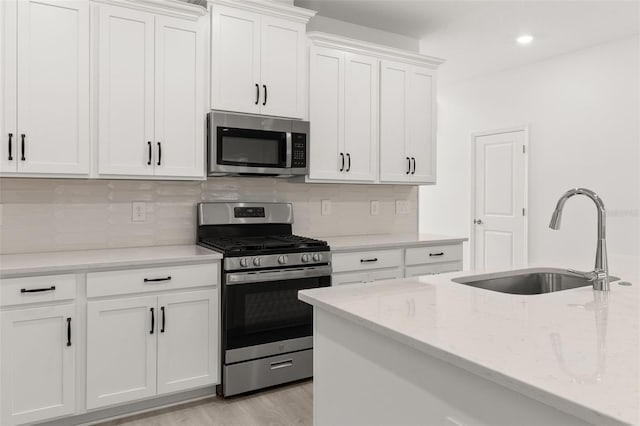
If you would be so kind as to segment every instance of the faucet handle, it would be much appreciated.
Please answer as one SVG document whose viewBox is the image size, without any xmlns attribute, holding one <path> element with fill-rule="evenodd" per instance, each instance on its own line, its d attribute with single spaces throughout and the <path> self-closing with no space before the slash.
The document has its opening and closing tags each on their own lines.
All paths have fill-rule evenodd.
<svg viewBox="0 0 640 426">
<path fill-rule="evenodd" d="M 600 273 L 597 271 L 591 271 L 585 272 L 572 269 L 567 269 L 566 271 L 572 274 L 582 278 L 586 279 L 591 282 L 596 280 L 600 277 Z"/>
</svg>

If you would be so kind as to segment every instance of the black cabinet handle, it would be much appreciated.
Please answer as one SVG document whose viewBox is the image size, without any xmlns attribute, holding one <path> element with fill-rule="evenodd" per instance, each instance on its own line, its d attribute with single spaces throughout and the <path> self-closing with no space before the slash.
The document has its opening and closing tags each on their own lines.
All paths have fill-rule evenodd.
<svg viewBox="0 0 640 426">
<path fill-rule="evenodd" d="M 163 278 L 156 278 L 150 279 L 146 278 L 145 277 L 143 281 L 146 283 L 147 282 L 156 282 L 169 281 L 173 278 L 170 276 Z"/>
<path fill-rule="evenodd" d="M 438 253 L 429 253 L 429 256 L 432 257 L 443 256 L 444 254 L 444 252 L 440 252 Z"/>
<path fill-rule="evenodd" d="M 344 171 L 345 165 L 345 158 L 343 153 L 340 153 L 341 159 L 341 168 L 339 170 L 340 172 Z"/>
<path fill-rule="evenodd" d="M 8 135 L 8 160 L 11 161 L 13 160 L 12 151 L 12 141 L 13 135 L 14 134 L 10 133 Z"/>
<path fill-rule="evenodd" d="M 159 166 L 161 165 L 162 151 L 161 146 L 161 142 L 157 142 L 158 150 L 158 160 L 157 165 Z"/>
<path fill-rule="evenodd" d="M 151 316 L 151 327 L 150 334 L 153 334 L 154 332 L 155 324 L 155 320 L 154 307 L 150 308 Z"/>
<path fill-rule="evenodd" d="M 346 171 L 346 172 L 350 172 L 351 166 L 351 160 L 350 153 L 348 153 L 346 154 L 348 161 L 348 165 Z"/>
<path fill-rule="evenodd" d="M 151 141 L 148 141 L 148 160 L 147 165 L 151 165 L 152 157 L 152 145 Z"/>
<path fill-rule="evenodd" d="M 25 134 L 21 134 L 21 161 L 26 161 L 25 150 L 25 139 L 26 135 Z"/>
<path fill-rule="evenodd" d="M 411 174 L 415 174 L 416 166 L 416 161 L 414 157 L 411 157 L 411 159 L 413 163 L 413 169 L 411 173 Z"/>
<path fill-rule="evenodd" d="M 66 319 L 67 323 L 67 342 L 66 346 L 69 347 L 72 345 L 71 342 L 71 318 L 68 318 Z"/>
<path fill-rule="evenodd" d="M 255 83 L 256 91 L 256 96 L 255 105 L 258 105 L 260 96 L 260 91 L 259 84 L 257 83 Z"/>
<path fill-rule="evenodd" d="M 263 84 L 264 94 L 264 100 L 262 104 L 264 106 L 266 105 L 267 101 L 267 95 L 268 97 L 267 90 L 267 86 Z"/>
<path fill-rule="evenodd" d="M 362 263 L 366 263 L 377 262 L 378 260 L 378 258 L 373 258 L 369 259 L 361 259 L 360 262 Z"/>
<path fill-rule="evenodd" d="M 408 167 L 406 172 L 407 176 L 410 172 L 411 170 L 411 159 L 409 157 L 405 157 L 408 162 Z"/>
<path fill-rule="evenodd" d="M 162 317 L 162 321 L 161 328 L 160 332 L 163 333 L 165 332 L 165 324 L 166 320 L 165 311 L 165 307 L 163 306 L 159 309 L 161 309 Z"/>
<path fill-rule="evenodd" d="M 45 288 L 27 289 L 23 288 L 21 289 L 21 293 L 34 293 L 51 291 L 55 291 L 56 287 L 54 286 L 50 286 L 49 288 Z"/>
</svg>

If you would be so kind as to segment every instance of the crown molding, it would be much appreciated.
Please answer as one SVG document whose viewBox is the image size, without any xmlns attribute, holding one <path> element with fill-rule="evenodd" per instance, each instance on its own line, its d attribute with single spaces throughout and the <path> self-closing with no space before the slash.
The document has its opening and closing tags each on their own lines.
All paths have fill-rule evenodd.
<svg viewBox="0 0 640 426">
<path fill-rule="evenodd" d="M 318 12 L 311 10 L 289 5 L 271 0 L 208 0 L 208 4 L 214 6 L 225 6 L 249 11 L 265 15 L 281 18 L 305 24 Z"/>
<path fill-rule="evenodd" d="M 409 63 L 420 66 L 425 66 L 429 68 L 436 69 L 446 61 L 440 58 L 424 55 L 418 53 L 354 39 L 346 37 L 338 36 L 322 32 L 313 31 L 307 33 L 307 38 L 315 45 L 330 48 L 334 48 L 353 53 L 371 56 L 381 59 L 391 60 Z"/>
<path fill-rule="evenodd" d="M 170 16 L 184 19 L 195 20 L 208 14 L 208 11 L 205 7 L 179 0 L 93 0 L 93 2 L 126 7 L 132 9 L 155 13 L 159 13 Z"/>
</svg>

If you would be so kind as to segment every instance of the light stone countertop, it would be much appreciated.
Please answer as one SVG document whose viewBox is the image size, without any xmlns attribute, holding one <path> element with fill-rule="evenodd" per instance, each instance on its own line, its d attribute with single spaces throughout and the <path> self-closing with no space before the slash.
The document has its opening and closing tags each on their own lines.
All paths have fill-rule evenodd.
<svg viewBox="0 0 640 426">
<path fill-rule="evenodd" d="M 340 236 L 317 236 L 317 238 L 327 241 L 332 251 L 340 251 L 404 247 L 444 244 L 451 244 L 463 242 L 469 240 L 465 237 L 457 237 L 429 234 L 413 234 L 380 234 L 362 235 Z"/>
<path fill-rule="evenodd" d="M 474 274 L 468 271 L 301 291 L 300 299 L 319 308 L 354 322 L 425 353 L 594 424 L 640 424 L 640 280 L 623 277 L 635 285 L 627 287 L 611 282 L 611 292 L 594 292 L 590 286 L 547 294 L 523 296 L 485 290 L 451 282 L 452 278 Z"/>
<path fill-rule="evenodd" d="M 5 278 L 30 275 L 82 272 L 90 270 L 152 266 L 161 266 L 170 263 L 191 263 L 213 261 L 222 259 L 222 254 L 196 245 L 178 245 L 174 246 L 166 246 L 123 248 L 89 250 L 0 255 L 0 278 Z"/>
</svg>

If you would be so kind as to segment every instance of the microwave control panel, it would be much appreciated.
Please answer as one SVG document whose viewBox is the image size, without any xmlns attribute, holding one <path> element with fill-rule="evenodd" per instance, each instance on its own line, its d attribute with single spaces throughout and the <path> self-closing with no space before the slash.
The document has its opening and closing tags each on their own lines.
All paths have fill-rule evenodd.
<svg viewBox="0 0 640 426">
<path fill-rule="evenodd" d="M 294 168 L 306 168 L 306 158 L 307 150 L 306 135 L 301 133 L 292 133 L 292 157 L 291 166 Z"/>
</svg>

